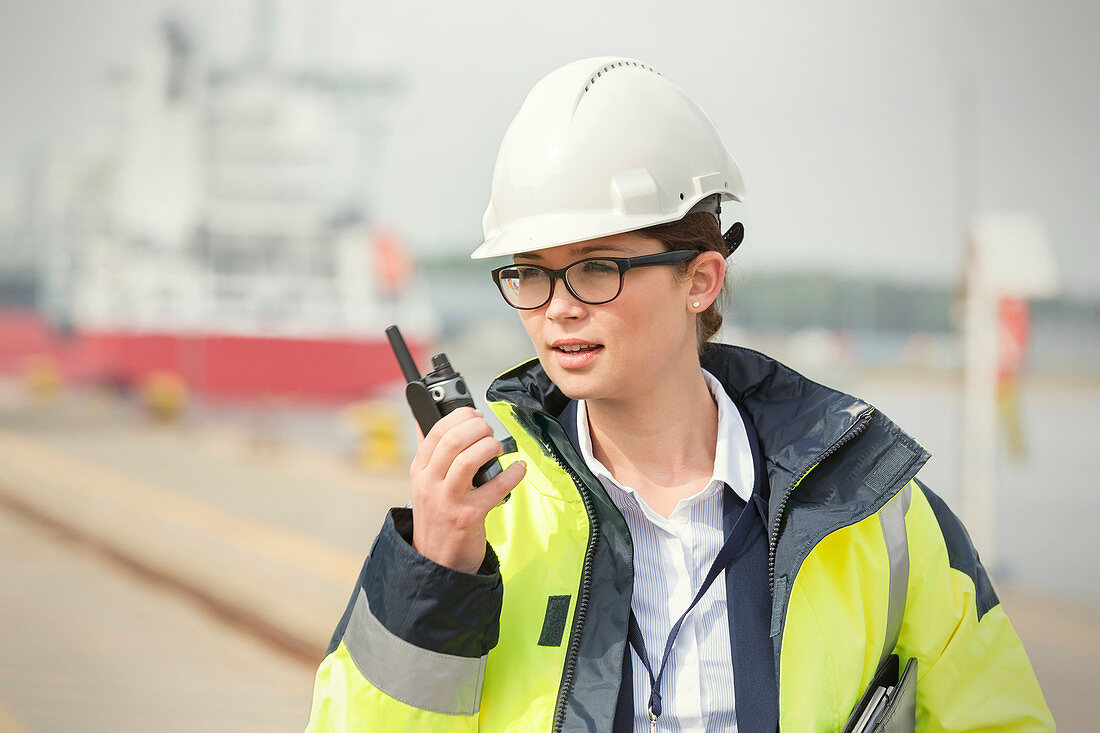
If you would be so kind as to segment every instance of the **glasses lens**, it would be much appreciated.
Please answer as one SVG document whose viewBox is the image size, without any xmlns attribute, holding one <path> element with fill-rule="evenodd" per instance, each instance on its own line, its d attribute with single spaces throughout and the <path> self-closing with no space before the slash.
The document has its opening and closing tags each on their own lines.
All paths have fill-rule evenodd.
<svg viewBox="0 0 1100 733">
<path fill-rule="evenodd" d="M 542 305 L 549 298 L 550 290 L 550 280 L 546 273 L 536 267 L 520 266 L 502 269 L 498 275 L 501 292 L 508 303 L 514 307 L 521 308 L 536 308 Z"/>
<path fill-rule="evenodd" d="M 620 271 L 615 261 L 594 259 L 578 262 L 568 268 L 566 272 L 566 279 L 571 289 L 582 300 L 591 304 L 600 304 L 614 299 L 620 288 Z"/>
</svg>

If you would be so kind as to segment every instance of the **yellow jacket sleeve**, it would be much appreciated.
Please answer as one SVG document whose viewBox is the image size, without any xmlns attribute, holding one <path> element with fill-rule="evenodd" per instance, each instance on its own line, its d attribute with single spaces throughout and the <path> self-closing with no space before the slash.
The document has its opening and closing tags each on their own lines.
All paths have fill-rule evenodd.
<svg viewBox="0 0 1100 733">
<path fill-rule="evenodd" d="M 909 588 L 899 650 L 903 662 L 915 655 L 919 666 L 917 690 L 917 730 L 929 733 L 941 731 L 1053 731 L 1054 722 L 1021 641 L 1004 611 L 962 523 L 938 496 L 914 479 L 913 501 L 905 520 L 910 546 Z"/>
<path fill-rule="evenodd" d="M 393 697 L 374 686 L 362 674 L 351 657 L 346 646 L 342 643 L 324 658 L 316 674 L 312 707 L 306 733 L 347 733 L 363 731 L 430 731 L 442 733 L 475 733 L 478 729 L 478 715 L 445 714 L 421 709 Z M 392 664 L 401 664 L 400 660 L 392 660 Z"/>
<path fill-rule="evenodd" d="M 487 544 L 486 559 L 477 573 L 465 573 L 443 567 L 420 555 L 411 545 L 412 517 L 409 509 L 394 509 L 390 513 L 371 550 L 345 612 L 317 672 L 308 731 L 431 731 L 465 733 L 478 730 L 487 653 L 496 645 L 503 589 L 497 556 Z"/>
</svg>

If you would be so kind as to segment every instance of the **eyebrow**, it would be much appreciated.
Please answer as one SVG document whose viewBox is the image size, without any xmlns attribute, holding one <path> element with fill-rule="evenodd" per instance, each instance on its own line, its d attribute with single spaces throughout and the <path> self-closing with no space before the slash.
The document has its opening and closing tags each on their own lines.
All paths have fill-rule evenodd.
<svg viewBox="0 0 1100 733">
<path fill-rule="evenodd" d="M 613 253 L 619 256 L 632 256 L 621 248 L 609 245 L 588 245 L 578 249 L 576 254 L 582 258 L 594 252 L 605 251 Z M 538 261 L 543 259 L 542 255 L 537 252 L 517 253 L 512 256 L 514 260 L 518 259 L 533 260 Z"/>
</svg>

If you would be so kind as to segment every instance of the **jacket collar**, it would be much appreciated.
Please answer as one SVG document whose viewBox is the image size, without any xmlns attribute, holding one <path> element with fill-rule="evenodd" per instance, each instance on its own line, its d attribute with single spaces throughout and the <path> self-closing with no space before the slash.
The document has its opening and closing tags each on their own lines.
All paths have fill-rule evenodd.
<svg viewBox="0 0 1100 733">
<path fill-rule="evenodd" d="M 704 353 L 701 364 L 722 383 L 730 397 L 746 411 L 753 421 L 770 474 L 797 476 L 810 465 L 873 408 L 865 401 L 814 382 L 779 362 L 754 350 L 734 345 L 711 344 Z M 520 413 L 543 413 L 557 419 L 571 400 L 548 377 L 536 358 L 511 369 L 494 381 L 486 394 L 490 401 L 507 401 Z"/>
</svg>

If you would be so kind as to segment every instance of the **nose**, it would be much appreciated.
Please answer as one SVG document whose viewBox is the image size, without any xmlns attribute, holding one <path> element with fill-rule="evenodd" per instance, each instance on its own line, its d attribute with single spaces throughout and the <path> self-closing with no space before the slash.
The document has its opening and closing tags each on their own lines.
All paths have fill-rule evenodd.
<svg viewBox="0 0 1100 733">
<path fill-rule="evenodd" d="M 570 319 L 582 317 L 586 312 L 587 305 L 576 299 L 565 285 L 563 278 L 559 276 L 553 280 L 551 298 L 546 307 L 546 317 L 551 320 Z"/>
</svg>

